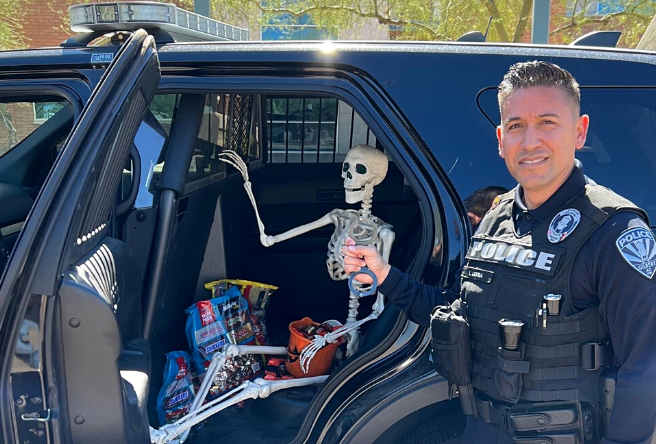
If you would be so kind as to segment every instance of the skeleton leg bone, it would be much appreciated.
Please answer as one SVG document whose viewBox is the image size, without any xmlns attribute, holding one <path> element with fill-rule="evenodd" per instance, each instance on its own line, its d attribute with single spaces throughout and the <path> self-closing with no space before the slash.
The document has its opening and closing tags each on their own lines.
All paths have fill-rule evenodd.
<svg viewBox="0 0 656 444">
<path fill-rule="evenodd" d="M 196 421 L 195 417 L 205 410 L 238 391 L 246 390 L 247 386 L 243 384 L 224 395 L 201 407 L 202 403 L 208 394 L 215 375 L 221 370 L 227 359 L 242 355 L 257 354 L 282 355 L 287 354 L 287 349 L 283 347 L 259 346 L 250 346 L 229 344 L 223 351 L 214 354 L 198 392 L 187 415 L 174 423 L 162 427 L 158 430 L 151 427 L 151 443 L 162 443 L 169 442 L 176 437 L 180 436 L 179 442 L 185 442 L 191 427 L 204 419 Z M 233 402 L 234 398 L 225 403 L 219 408 L 213 409 L 211 415 L 239 401 Z M 278 386 L 274 391 L 284 389 L 284 386 Z M 300 385 L 309 385 L 313 382 L 306 382 Z M 187 427 L 187 421 L 194 422 Z M 246 392 L 251 396 L 252 389 Z M 313 378 L 300 379 L 306 381 Z M 272 381 L 276 382 L 289 382 L 287 381 Z"/>
<path fill-rule="evenodd" d="M 151 436 L 151 443 L 156 444 L 164 444 L 172 441 L 195 425 L 207 419 L 213 415 L 224 409 L 247 399 L 267 398 L 271 393 L 285 389 L 323 383 L 328 377 L 328 375 L 309 378 L 303 378 L 281 381 L 267 381 L 261 378 L 252 381 L 246 381 L 236 388 L 200 408 L 194 412 L 187 415 L 174 423 L 163 427 L 158 430 L 151 428 L 150 432 Z"/>
<path fill-rule="evenodd" d="M 349 331 L 347 339 L 347 345 L 346 356 L 347 358 L 351 356 L 359 349 L 360 339 L 360 333 L 358 328 Z M 357 322 L 357 318 L 359 305 L 359 296 L 352 293 L 349 293 L 349 310 L 346 325 L 349 325 Z"/>
</svg>

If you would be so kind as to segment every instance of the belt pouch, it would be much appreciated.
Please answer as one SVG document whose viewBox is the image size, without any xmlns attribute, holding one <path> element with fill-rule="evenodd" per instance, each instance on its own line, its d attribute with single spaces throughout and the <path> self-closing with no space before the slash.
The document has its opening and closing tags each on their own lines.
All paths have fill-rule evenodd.
<svg viewBox="0 0 656 444">
<path fill-rule="evenodd" d="M 523 360 L 525 347 L 521 342 L 517 350 L 507 350 L 500 346 L 497 361 L 497 367 L 494 373 L 494 385 L 501 399 L 514 404 L 519 400 L 523 384 L 523 374 L 528 373 L 530 366 L 529 362 Z"/>
<path fill-rule="evenodd" d="M 432 349 L 432 357 L 436 371 L 451 383 L 460 386 L 468 386 L 471 381 L 471 350 L 469 325 L 466 318 L 464 301 L 457 300 L 452 304 L 435 307 L 431 315 Z"/>
</svg>

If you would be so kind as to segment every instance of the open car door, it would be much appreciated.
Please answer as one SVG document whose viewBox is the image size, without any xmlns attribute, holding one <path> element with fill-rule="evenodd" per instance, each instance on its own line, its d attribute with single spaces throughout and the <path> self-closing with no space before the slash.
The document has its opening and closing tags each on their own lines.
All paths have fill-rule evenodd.
<svg viewBox="0 0 656 444">
<path fill-rule="evenodd" d="M 150 367 L 149 347 L 143 337 L 141 272 L 129 247 L 120 240 L 111 237 L 111 220 L 116 211 L 117 190 L 138 128 L 159 84 L 160 68 L 154 41 L 144 30 L 138 30 L 131 35 L 118 51 L 84 109 L 38 197 L 16 244 L 0 286 L 0 393 L 1 443 L 149 443 L 147 404 Z"/>
</svg>

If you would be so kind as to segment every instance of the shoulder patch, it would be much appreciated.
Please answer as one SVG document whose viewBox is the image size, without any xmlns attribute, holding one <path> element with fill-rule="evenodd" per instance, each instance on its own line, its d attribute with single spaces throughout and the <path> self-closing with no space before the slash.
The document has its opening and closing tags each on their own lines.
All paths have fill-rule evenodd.
<svg viewBox="0 0 656 444">
<path fill-rule="evenodd" d="M 581 216 L 580 212 L 574 208 L 570 208 L 559 212 L 552 220 L 547 231 L 547 237 L 550 243 L 558 243 L 562 241 L 574 231 L 580 222 Z"/>
<path fill-rule="evenodd" d="M 644 277 L 650 280 L 653 278 L 656 271 L 656 241 L 652 232 L 649 228 L 643 227 L 635 227 L 628 229 L 621 233 L 615 243 L 621 255 L 630 266 Z"/>
<path fill-rule="evenodd" d="M 496 196 L 491 205 L 490 210 L 494 209 L 498 206 L 501 201 L 501 195 L 497 196 L 497 198 Z"/>
</svg>

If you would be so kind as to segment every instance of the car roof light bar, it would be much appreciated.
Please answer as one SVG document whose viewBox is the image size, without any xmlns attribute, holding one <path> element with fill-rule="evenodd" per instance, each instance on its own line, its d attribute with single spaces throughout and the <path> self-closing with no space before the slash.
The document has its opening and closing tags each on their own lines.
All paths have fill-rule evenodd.
<svg viewBox="0 0 656 444">
<path fill-rule="evenodd" d="M 224 41 L 229 40 L 240 41 L 249 40 L 249 31 L 202 16 L 182 9 L 173 4 L 143 1 L 81 4 L 69 7 L 71 29 L 75 32 L 89 33 L 127 31 L 133 31 L 140 28 L 162 30 L 172 35 L 176 41 Z"/>
</svg>

